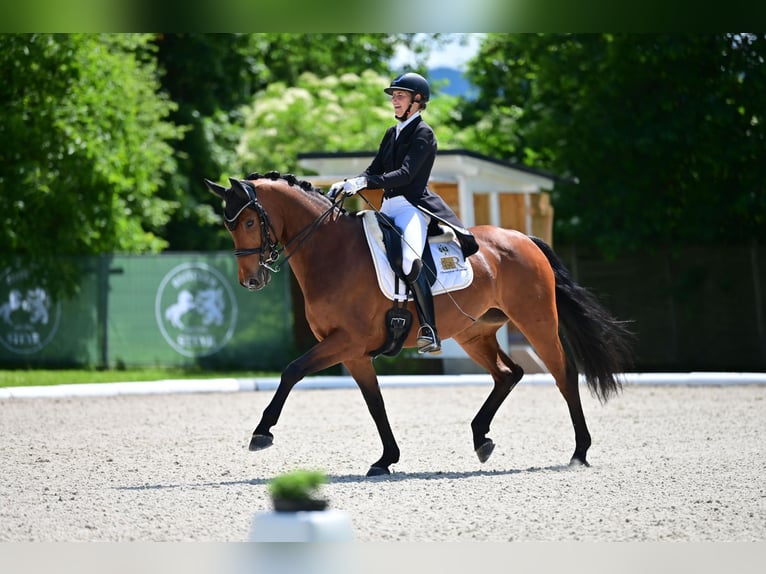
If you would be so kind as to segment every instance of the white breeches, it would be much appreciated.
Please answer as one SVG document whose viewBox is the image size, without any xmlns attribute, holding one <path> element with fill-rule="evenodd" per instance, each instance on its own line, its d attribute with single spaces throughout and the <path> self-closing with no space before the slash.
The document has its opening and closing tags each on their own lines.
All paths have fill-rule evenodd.
<svg viewBox="0 0 766 574">
<path fill-rule="evenodd" d="M 381 212 L 393 220 L 396 226 L 402 230 L 403 236 L 402 244 L 403 256 L 402 268 L 405 274 L 410 274 L 414 260 L 421 258 L 426 242 L 428 225 L 431 219 L 401 195 L 388 199 L 384 199 L 382 203 Z"/>
</svg>

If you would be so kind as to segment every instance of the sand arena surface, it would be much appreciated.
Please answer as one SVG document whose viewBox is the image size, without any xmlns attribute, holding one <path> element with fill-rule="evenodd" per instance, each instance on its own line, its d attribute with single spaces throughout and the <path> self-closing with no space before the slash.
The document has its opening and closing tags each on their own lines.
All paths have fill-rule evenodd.
<svg viewBox="0 0 766 574">
<path fill-rule="evenodd" d="M 470 422 L 489 391 L 485 386 L 384 388 L 382 394 L 403 456 L 390 477 L 368 479 L 363 475 L 382 452 L 378 436 L 358 390 L 294 390 L 274 431 L 274 447 L 254 454 L 246 450 L 250 435 L 272 393 L 268 392 L 0 400 L 0 541 L 246 541 L 253 513 L 271 509 L 266 484 L 276 475 L 299 467 L 325 469 L 331 482 L 322 488 L 332 507 L 349 512 L 358 541 L 765 541 L 766 533 L 766 387 L 757 385 L 716 387 L 627 385 L 622 395 L 603 406 L 584 392 L 584 409 L 594 443 L 589 452 L 590 468 L 567 468 L 575 440 L 564 401 L 553 385 L 524 386 L 523 381 L 501 408 L 488 435 L 498 444 L 491 459 L 482 466 L 472 451 Z"/>
</svg>

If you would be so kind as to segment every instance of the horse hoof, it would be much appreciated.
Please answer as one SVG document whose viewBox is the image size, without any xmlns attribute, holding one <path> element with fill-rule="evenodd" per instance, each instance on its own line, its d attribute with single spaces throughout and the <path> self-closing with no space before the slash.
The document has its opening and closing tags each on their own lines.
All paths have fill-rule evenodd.
<svg viewBox="0 0 766 574">
<path fill-rule="evenodd" d="M 254 434 L 251 439 L 249 446 L 249 451 L 255 451 L 262 450 L 269 447 L 273 445 L 273 437 L 266 435 L 256 435 Z"/>
<path fill-rule="evenodd" d="M 371 466 L 366 475 L 368 477 L 382 476 L 386 475 L 390 475 L 390 472 L 388 468 L 376 466 Z"/>
<path fill-rule="evenodd" d="M 582 459 L 578 457 L 574 456 L 573 456 L 569 463 L 570 468 L 571 467 L 579 467 L 581 466 L 586 467 L 590 467 L 590 464 L 583 457 Z"/>
<path fill-rule="evenodd" d="M 487 439 L 482 445 L 475 450 L 476 453 L 481 463 L 485 463 L 490 457 L 495 447 L 494 443 L 491 439 Z"/>
</svg>

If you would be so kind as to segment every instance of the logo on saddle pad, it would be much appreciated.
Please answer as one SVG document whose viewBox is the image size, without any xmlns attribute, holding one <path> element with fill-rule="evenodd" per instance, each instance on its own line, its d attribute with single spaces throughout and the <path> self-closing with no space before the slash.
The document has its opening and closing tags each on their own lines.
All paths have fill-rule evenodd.
<svg viewBox="0 0 766 574">
<path fill-rule="evenodd" d="M 38 352 L 52 340 L 58 329 L 61 312 L 60 302 L 54 302 L 47 291 L 28 282 L 29 274 L 26 270 L 14 271 L 7 269 L 0 277 L 0 344 L 13 354 L 30 354 Z"/>
<path fill-rule="evenodd" d="M 462 266 L 467 264 L 460 256 L 454 254 L 454 250 L 451 250 L 449 246 L 443 243 L 436 243 L 436 249 L 439 254 L 439 258 L 435 258 L 438 262 L 441 271 L 447 273 L 461 270 Z"/>
<path fill-rule="evenodd" d="M 215 269 L 203 263 L 186 263 L 173 268 L 163 279 L 157 292 L 155 303 L 155 315 L 157 323 L 164 338 L 178 353 L 188 357 L 207 356 L 220 350 L 232 337 L 236 325 L 237 307 L 233 291 L 224 277 Z"/>
</svg>

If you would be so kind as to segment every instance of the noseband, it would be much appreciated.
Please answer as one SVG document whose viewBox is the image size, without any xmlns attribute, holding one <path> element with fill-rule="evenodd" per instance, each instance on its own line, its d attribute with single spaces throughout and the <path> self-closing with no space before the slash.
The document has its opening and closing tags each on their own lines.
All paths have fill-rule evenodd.
<svg viewBox="0 0 766 574">
<path fill-rule="evenodd" d="M 231 231 L 236 227 L 236 223 L 242 212 L 246 209 L 251 208 L 258 214 L 261 233 L 261 246 L 256 248 L 242 249 L 236 249 L 234 252 L 235 256 L 239 258 L 255 255 L 260 255 L 259 265 L 273 272 L 279 272 L 279 267 L 274 265 L 279 258 L 282 250 L 278 247 L 279 241 L 272 240 L 272 234 L 276 235 L 273 227 L 265 210 L 258 200 L 254 188 L 243 181 L 242 186 L 248 195 L 249 201 L 240 208 L 233 218 L 229 218 L 224 215 L 225 225 Z"/>
</svg>

